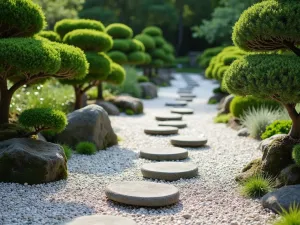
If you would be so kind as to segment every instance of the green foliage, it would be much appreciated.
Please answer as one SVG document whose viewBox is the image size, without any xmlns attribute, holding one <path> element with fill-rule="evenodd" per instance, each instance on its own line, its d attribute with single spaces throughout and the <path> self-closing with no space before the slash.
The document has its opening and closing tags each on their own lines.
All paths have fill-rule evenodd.
<svg viewBox="0 0 300 225">
<path fill-rule="evenodd" d="M 112 63 L 112 68 L 111 72 L 108 76 L 106 80 L 106 82 L 113 83 L 111 84 L 119 85 L 123 83 L 126 78 L 126 72 L 123 67 L 118 64 L 114 63 Z"/>
<path fill-rule="evenodd" d="M 141 83 L 145 82 L 149 82 L 149 78 L 145 76 L 138 76 L 137 79 L 138 82 Z"/>
<path fill-rule="evenodd" d="M 292 126 L 292 121 L 288 120 L 276 120 L 268 126 L 266 127 L 265 132 L 261 135 L 261 139 L 265 139 L 277 134 L 288 134 Z"/>
<path fill-rule="evenodd" d="M 106 33 L 113 37 L 113 39 L 129 39 L 133 37 L 133 33 L 132 29 L 128 26 L 124 24 L 118 23 L 113 23 L 106 27 Z"/>
<path fill-rule="evenodd" d="M 153 38 L 155 42 L 156 47 L 159 47 L 157 48 L 162 47 L 166 44 L 166 42 L 164 38 L 160 36 L 155 36 L 157 37 L 153 37 Z"/>
<path fill-rule="evenodd" d="M 143 52 L 145 52 L 145 48 L 144 44 L 140 41 L 136 39 L 133 39 L 133 41 L 137 47 L 137 50 Z"/>
<path fill-rule="evenodd" d="M 250 136 L 254 138 L 259 139 L 265 131 L 268 126 L 274 121 L 279 119 L 281 115 L 281 111 L 280 110 L 272 109 L 262 105 L 263 106 L 256 108 L 258 107 L 249 108 L 244 112 L 242 117 L 241 118 L 242 125 L 248 129 Z"/>
<path fill-rule="evenodd" d="M 224 87 L 231 93 L 239 95 L 250 95 L 250 94 L 259 98 L 270 98 L 274 96 L 280 101 L 286 103 L 296 103 L 300 102 L 300 95 L 295 94 L 295 90 L 300 90 L 300 68 L 299 57 L 291 55 L 263 54 L 257 54 L 253 55 L 247 55 L 235 61 L 227 71 L 224 78 Z"/>
<path fill-rule="evenodd" d="M 134 115 L 135 114 L 133 110 L 129 109 L 126 109 L 125 111 L 126 115 Z"/>
<path fill-rule="evenodd" d="M 64 144 L 63 143 L 62 147 L 66 156 L 67 160 L 69 160 L 71 158 L 72 154 L 72 150 L 68 145 Z"/>
<path fill-rule="evenodd" d="M 63 40 L 63 42 L 69 44 L 69 45 L 73 45 L 80 48 L 85 51 L 105 52 L 112 48 L 113 44 L 113 42 L 112 38 L 108 35 L 106 33 L 94 30 L 84 29 L 77 29 L 66 34 Z"/>
<path fill-rule="evenodd" d="M 244 97 L 240 96 L 235 96 L 230 105 L 230 111 L 233 115 L 235 117 L 239 118 L 243 116 L 247 111 L 254 108 L 255 109 L 262 108 L 260 107 L 265 107 L 271 109 L 277 109 L 281 108 L 281 105 L 278 103 L 274 101 L 265 99 L 259 99 L 252 96 L 248 96 Z"/>
<path fill-rule="evenodd" d="M 272 225 L 300 225 L 300 210 L 298 205 L 294 204 L 289 208 L 288 212 L 287 210 L 283 210 L 282 214 L 281 212 L 280 214 L 281 218 Z"/>
<path fill-rule="evenodd" d="M 119 51 L 110 51 L 108 54 L 108 55 L 111 59 L 114 62 L 120 64 L 126 64 L 128 62 L 128 58 L 127 57 L 123 52 Z"/>
<path fill-rule="evenodd" d="M 62 39 L 63 39 L 66 34 L 72 31 L 80 29 L 87 29 L 99 31 L 103 32 L 105 31 L 105 27 L 104 26 L 101 22 L 93 20 L 85 19 L 65 19 L 56 23 L 54 28 L 55 32 L 59 34 Z"/>
<path fill-rule="evenodd" d="M 215 99 L 210 99 L 208 102 L 208 104 L 217 104 L 219 102 Z"/>
<path fill-rule="evenodd" d="M 131 46 L 131 42 L 129 40 L 117 39 L 115 40 L 113 40 L 113 45 L 112 50 L 116 50 L 124 52 L 128 52 L 129 51 Z"/>
<path fill-rule="evenodd" d="M 213 93 L 217 94 L 218 93 L 225 93 L 223 92 L 221 87 L 218 87 L 213 89 Z"/>
<path fill-rule="evenodd" d="M 28 37 L 32 36 L 40 31 L 44 28 L 46 23 L 45 21 L 45 17 L 40 7 L 36 4 L 29 0 L 4 0 L 6 1 L 1 1 L 0 6 L 0 38 L 17 37 Z"/>
<path fill-rule="evenodd" d="M 300 145 L 298 144 L 299 145 L 295 145 L 293 149 L 292 156 L 292 157 L 297 165 L 300 166 Z"/>
<path fill-rule="evenodd" d="M 131 64 L 143 64 L 145 61 L 145 53 L 140 51 L 137 51 L 133 52 L 129 54 L 128 55 L 128 62 Z"/>
<path fill-rule="evenodd" d="M 33 129 L 36 131 L 47 130 L 51 130 L 58 133 L 64 130 L 67 124 L 67 120 L 66 116 L 63 112 L 49 108 L 36 108 L 34 109 L 30 109 L 23 111 L 19 117 L 19 123 L 24 127 Z"/>
<path fill-rule="evenodd" d="M 198 58 L 198 62 L 202 68 L 206 68 L 208 67 L 210 62 L 212 58 L 220 53 L 224 48 L 225 47 L 221 46 L 219 47 L 209 48 L 204 51 Z"/>
<path fill-rule="evenodd" d="M 146 27 L 142 32 L 144 34 L 146 34 L 153 37 L 162 36 L 163 34 L 162 30 L 158 27 L 154 26 L 148 26 L 150 27 Z"/>
<path fill-rule="evenodd" d="M 141 41 L 143 44 L 146 50 L 147 51 L 151 50 L 155 48 L 155 43 L 154 39 L 150 36 L 146 34 L 138 34 L 140 35 L 136 35 L 135 38 L 137 40 Z"/>
<path fill-rule="evenodd" d="M 287 41 L 296 45 L 300 44 L 300 27 L 294 19 L 299 17 L 300 6 L 298 1 L 288 1 L 268 0 L 254 5 L 245 11 L 241 16 L 234 28 L 233 35 L 233 40 L 235 44 L 246 51 L 268 51 L 281 49 L 285 49 L 288 47 L 283 43 Z"/>
<path fill-rule="evenodd" d="M 116 21 L 118 21 L 117 16 L 111 9 L 105 8 L 100 6 L 98 7 L 87 8 L 83 10 L 82 9 L 79 13 L 79 16 L 80 18 L 89 19 L 100 21 L 102 21 L 105 25 L 110 24 Z M 91 0 L 87 1 L 90 2 L 90 1 Z"/>
<path fill-rule="evenodd" d="M 230 114 L 224 114 L 218 115 L 218 116 L 214 118 L 214 123 L 225 123 L 227 124 L 232 117 L 233 116 L 229 113 Z"/>
<path fill-rule="evenodd" d="M 55 32 L 53 31 L 42 31 L 38 33 L 38 35 L 47 39 L 54 42 L 61 42 L 60 36 Z"/>
<path fill-rule="evenodd" d="M 153 67 L 159 68 L 163 66 L 164 65 L 164 61 L 161 59 L 152 59 L 151 64 Z"/>
<path fill-rule="evenodd" d="M 177 63 L 175 64 L 179 64 L 188 65 L 190 62 L 190 60 L 188 56 L 185 56 L 181 57 L 177 57 L 175 61 Z"/>
<path fill-rule="evenodd" d="M 97 149 L 94 143 L 88 142 L 80 142 L 80 143 L 76 145 L 76 152 L 80 154 L 91 155 L 96 153 Z"/>
<path fill-rule="evenodd" d="M 242 185 L 242 194 L 243 194 L 248 197 L 254 198 L 261 197 L 266 194 L 272 190 L 272 180 L 269 178 L 264 177 L 261 175 L 257 175 L 253 177 L 252 177 L 245 181 Z"/>
<path fill-rule="evenodd" d="M 89 75 L 91 79 L 95 80 L 106 80 L 110 72 L 111 74 L 112 68 L 112 63 L 113 63 L 109 56 L 108 56 L 104 53 L 98 53 L 90 52 L 86 52 L 86 56 L 88 61 L 90 64 Z"/>
<path fill-rule="evenodd" d="M 157 48 L 155 49 L 151 52 L 151 56 L 156 59 L 159 59 L 164 60 L 166 58 L 166 54 L 164 50 L 160 48 Z"/>
</svg>

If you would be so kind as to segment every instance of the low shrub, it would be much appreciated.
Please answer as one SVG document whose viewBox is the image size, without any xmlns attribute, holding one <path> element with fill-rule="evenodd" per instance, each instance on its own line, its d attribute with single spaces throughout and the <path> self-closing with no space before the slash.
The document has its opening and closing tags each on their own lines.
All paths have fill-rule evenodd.
<svg viewBox="0 0 300 225">
<path fill-rule="evenodd" d="M 292 156 L 292 157 L 297 165 L 300 166 L 300 144 L 296 145 L 295 145 L 293 149 Z"/>
<path fill-rule="evenodd" d="M 135 114 L 133 110 L 129 109 L 126 109 L 125 112 L 127 115 L 134 115 Z"/>
<path fill-rule="evenodd" d="M 233 116 L 229 113 L 230 114 L 224 114 L 218 115 L 218 116 L 214 118 L 214 122 L 217 123 L 228 123 L 229 121 L 232 117 Z"/>
<path fill-rule="evenodd" d="M 149 82 L 149 78 L 145 76 L 138 76 L 137 80 L 139 83 L 148 82 Z"/>
<path fill-rule="evenodd" d="M 95 154 L 97 150 L 95 144 L 94 144 L 90 142 L 80 142 L 80 143 L 76 145 L 76 152 L 80 154 L 90 155 Z"/>
<path fill-rule="evenodd" d="M 208 104 L 217 104 L 219 102 L 215 99 L 210 99 L 208 102 Z"/>
<path fill-rule="evenodd" d="M 300 225 L 300 206 L 298 206 L 295 204 L 288 209 L 290 210 L 284 210 L 282 211 L 284 212 L 280 213 L 281 217 L 279 220 L 274 223 L 274 225 Z"/>
<path fill-rule="evenodd" d="M 213 93 L 217 94 L 220 93 L 220 94 L 224 93 L 224 92 L 221 87 L 219 87 L 214 89 L 213 88 Z"/>
<path fill-rule="evenodd" d="M 261 197 L 266 194 L 272 190 L 272 180 L 269 178 L 264 177 L 261 175 L 258 175 L 254 176 L 245 181 L 242 185 L 242 194 L 248 197 L 254 198 Z"/>
<path fill-rule="evenodd" d="M 267 126 L 265 132 L 261 135 L 261 139 L 263 139 L 263 140 L 277 134 L 288 134 L 292 126 L 292 121 L 290 120 L 277 120 Z"/>
<path fill-rule="evenodd" d="M 67 145 L 66 144 L 62 145 L 62 146 L 64 150 L 64 154 L 65 153 L 67 159 L 69 160 L 71 158 L 72 154 L 72 149 Z"/>
<path fill-rule="evenodd" d="M 243 126 L 247 128 L 251 137 L 259 139 L 265 131 L 267 127 L 268 126 L 274 121 L 281 117 L 280 116 L 280 110 L 276 110 L 265 107 L 260 107 L 262 108 L 251 108 L 247 111 L 245 112 L 243 117 L 241 118 L 241 122 Z"/>
<path fill-rule="evenodd" d="M 249 109 L 254 108 L 256 109 L 259 108 L 263 107 L 273 109 L 277 109 L 282 108 L 280 104 L 277 102 L 271 100 L 259 99 L 252 96 L 248 96 L 244 97 L 240 96 L 235 96 L 230 105 L 230 111 L 233 115 L 235 117 L 239 118 L 243 116 Z"/>
</svg>

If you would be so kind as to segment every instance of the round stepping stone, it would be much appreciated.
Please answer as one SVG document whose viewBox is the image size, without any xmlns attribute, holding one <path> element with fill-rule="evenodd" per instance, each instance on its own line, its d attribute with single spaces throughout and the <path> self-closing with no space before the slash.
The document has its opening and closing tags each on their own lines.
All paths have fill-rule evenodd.
<svg viewBox="0 0 300 225">
<path fill-rule="evenodd" d="M 140 157 L 143 158 L 151 160 L 161 161 L 166 160 L 179 160 L 186 159 L 188 156 L 188 151 L 182 148 L 174 147 L 155 147 L 150 148 L 147 148 L 140 151 Z"/>
<path fill-rule="evenodd" d="M 140 181 L 122 181 L 124 182 L 119 182 L 109 185 L 106 189 L 106 196 L 111 200 L 121 203 L 129 205 L 139 206 L 154 207 L 160 207 L 169 205 L 177 203 L 179 200 L 179 192 L 177 188 L 172 185 L 159 183 Z"/>
<path fill-rule="evenodd" d="M 176 101 L 181 101 L 192 102 L 193 100 L 193 98 L 183 97 L 179 97 L 181 98 L 176 98 Z"/>
<path fill-rule="evenodd" d="M 179 95 L 181 96 L 179 97 L 184 98 L 194 98 L 197 96 L 193 94 L 183 94 L 185 93 Z"/>
<path fill-rule="evenodd" d="M 179 90 L 178 93 L 181 94 L 179 93 L 184 93 L 191 94 L 192 92 L 192 90 Z"/>
<path fill-rule="evenodd" d="M 65 225 L 122 225 L 137 225 L 133 220 L 128 218 L 116 216 L 100 215 L 93 215 L 91 216 L 84 216 L 76 218 L 73 220 L 69 222 L 65 223 Z"/>
<path fill-rule="evenodd" d="M 172 113 L 164 115 L 159 115 L 155 117 L 157 119 L 155 120 L 162 121 L 170 121 L 174 120 L 177 121 L 182 120 L 182 116 L 177 114 L 178 115 L 174 114 L 170 114 Z"/>
<path fill-rule="evenodd" d="M 187 102 L 183 101 L 175 101 L 173 102 L 168 102 L 164 105 L 169 106 L 180 107 L 188 105 L 187 104 Z"/>
<path fill-rule="evenodd" d="M 171 144 L 175 146 L 182 147 L 199 147 L 203 146 L 207 143 L 207 139 L 203 137 L 184 136 L 176 136 L 178 137 L 171 138 Z"/>
<path fill-rule="evenodd" d="M 164 122 L 160 122 L 159 121 L 158 126 L 168 126 L 172 127 L 183 128 L 187 127 L 187 126 L 186 122 L 180 121 L 162 121 Z"/>
<path fill-rule="evenodd" d="M 174 181 L 183 178 L 183 179 L 192 178 L 198 175 L 198 169 L 194 164 L 182 162 L 159 162 L 155 163 L 152 163 L 144 164 L 141 169 L 143 176 L 146 178 L 156 179 L 170 181 Z"/>
<path fill-rule="evenodd" d="M 172 127 L 164 127 L 159 126 L 155 127 L 149 128 L 144 129 L 144 131 L 146 134 L 153 135 L 166 135 L 177 134 L 178 132 L 178 128 Z"/>
<path fill-rule="evenodd" d="M 173 108 L 172 110 L 171 108 L 171 113 L 186 114 L 193 114 L 194 112 L 194 110 L 193 109 L 185 108 Z"/>
</svg>

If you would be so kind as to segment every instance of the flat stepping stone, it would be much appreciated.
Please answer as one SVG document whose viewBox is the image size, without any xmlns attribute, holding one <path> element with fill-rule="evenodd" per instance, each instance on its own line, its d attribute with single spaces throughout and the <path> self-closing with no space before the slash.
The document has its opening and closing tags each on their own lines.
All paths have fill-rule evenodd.
<svg viewBox="0 0 300 225">
<path fill-rule="evenodd" d="M 196 98 L 197 96 L 193 94 L 183 94 L 185 93 L 179 95 L 181 96 L 179 97 L 184 98 Z"/>
<path fill-rule="evenodd" d="M 187 104 L 187 102 L 185 101 L 176 101 L 172 102 L 168 102 L 164 105 L 169 106 L 170 106 L 177 107 L 175 106 L 180 107 L 188 105 Z"/>
<path fill-rule="evenodd" d="M 151 160 L 162 161 L 167 160 L 165 161 L 172 160 L 182 160 L 187 158 L 188 156 L 188 151 L 182 148 L 174 147 L 154 147 L 150 148 L 147 148 L 140 151 L 140 157 L 143 158 Z"/>
<path fill-rule="evenodd" d="M 106 196 L 111 200 L 121 203 L 129 205 L 137 206 L 156 207 L 161 207 L 166 206 L 177 203 L 179 200 L 179 192 L 176 187 L 172 185 L 152 182 L 140 181 L 122 181 L 124 182 L 119 182 L 109 185 L 106 189 Z"/>
<path fill-rule="evenodd" d="M 179 94 L 184 93 L 191 94 L 192 92 L 192 90 L 179 90 L 178 92 Z"/>
<path fill-rule="evenodd" d="M 144 131 L 146 134 L 153 135 L 168 135 L 177 134 L 178 132 L 178 128 L 174 127 L 164 127 L 159 126 L 155 127 L 149 128 L 144 129 Z"/>
<path fill-rule="evenodd" d="M 73 220 L 69 222 L 65 223 L 65 225 L 138 225 L 132 219 L 123 217 L 116 216 L 100 215 L 93 215 L 89 216 L 84 216 L 76 218 Z"/>
<path fill-rule="evenodd" d="M 171 113 L 186 114 L 193 114 L 194 112 L 194 110 L 189 108 L 173 108 L 172 110 L 171 108 Z"/>
<path fill-rule="evenodd" d="M 178 137 L 174 137 L 170 140 L 172 145 L 180 147 L 199 147 L 203 146 L 207 143 L 207 139 L 204 137 L 182 136 L 176 136 Z"/>
<path fill-rule="evenodd" d="M 159 122 L 158 125 L 159 126 L 168 126 L 172 127 L 183 128 L 187 127 L 187 126 L 186 122 L 180 121 L 161 121 L 163 122 Z"/>
<path fill-rule="evenodd" d="M 182 120 L 182 116 L 177 114 L 178 115 L 174 114 L 173 114 L 169 113 L 171 114 L 159 115 L 155 117 L 157 119 L 155 120 L 162 121 L 175 121 L 173 120 L 177 121 Z"/>
<path fill-rule="evenodd" d="M 196 177 L 198 174 L 198 169 L 196 165 L 190 163 L 182 162 L 158 162 L 156 163 L 152 163 L 144 164 L 141 169 L 143 176 L 146 178 L 156 179 L 169 181 L 173 181 L 181 179 L 186 179 Z"/>
<path fill-rule="evenodd" d="M 176 98 L 176 101 L 181 101 L 192 102 L 193 100 L 193 98 L 185 97 L 179 97 L 181 98 Z"/>
</svg>

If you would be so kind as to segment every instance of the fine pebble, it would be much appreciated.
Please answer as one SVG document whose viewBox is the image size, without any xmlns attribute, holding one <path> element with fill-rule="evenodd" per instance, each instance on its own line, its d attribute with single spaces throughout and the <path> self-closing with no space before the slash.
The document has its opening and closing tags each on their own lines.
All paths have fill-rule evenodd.
<svg viewBox="0 0 300 225">
<path fill-rule="evenodd" d="M 52 183 L 37 185 L 24 185 L 8 183 L 0 183 L 0 225 L 50 225 L 59 224 L 81 216 L 96 214 L 127 217 L 131 218 L 139 225 L 266 225 L 275 218 L 274 214 L 262 208 L 259 200 L 248 199 L 241 196 L 238 186 L 234 180 L 235 175 L 250 161 L 261 156 L 261 152 L 257 149 L 259 142 L 253 139 L 238 137 L 236 131 L 229 128 L 222 124 L 214 124 L 213 119 L 217 113 L 216 105 L 208 105 L 207 101 L 218 85 L 197 75 L 189 75 L 193 80 L 199 83 L 202 87 L 194 88 L 193 93 L 198 96 L 188 105 L 194 109 L 194 114 L 183 118 L 190 126 L 179 131 L 183 135 L 200 135 L 204 133 L 209 141 L 207 146 L 189 149 L 189 158 L 183 161 L 191 162 L 197 166 L 199 175 L 195 178 L 175 181 L 171 184 L 179 189 L 180 195 L 180 202 L 172 206 L 160 208 L 133 207 L 114 203 L 106 198 L 105 189 L 110 184 L 122 181 L 145 181 L 141 173 L 141 166 L 152 161 L 139 158 L 139 151 L 144 148 L 154 146 L 171 147 L 170 136 L 152 136 L 144 134 L 144 128 L 153 126 L 155 115 L 169 113 L 170 108 L 164 106 L 166 102 L 171 101 L 178 96 L 177 90 L 186 85 L 180 74 L 174 74 L 175 80 L 172 80 L 172 87 L 159 88 L 159 99 L 144 101 L 145 111 L 144 116 L 125 116 L 111 117 L 112 125 L 117 133 L 121 140 L 119 144 L 90 156 L 74 154 L 68 162 L 69 175 L 67 180 Z M 162 181 L 154 181 L 160 183 L 170 183 Z"/>
</svg>

